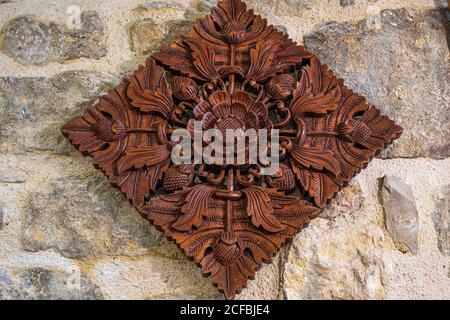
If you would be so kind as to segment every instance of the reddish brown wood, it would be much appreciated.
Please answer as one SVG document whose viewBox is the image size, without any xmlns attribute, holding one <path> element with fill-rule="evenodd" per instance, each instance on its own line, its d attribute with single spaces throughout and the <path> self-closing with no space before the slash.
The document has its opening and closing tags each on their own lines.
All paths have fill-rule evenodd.
<svg viewBox="0 0 450 320">
<path fill-rule="evenodd" d="M 94 165 L 101 169 L 112 183 L 118 186 L 139 211 L 179 245 L 186 255 L 199 264 L 202 270 L 228 299 L 232 299 L 246 285 L 247 279 L 253 279 L 262 262 L 268 263 L 287 239 L 291 238 L 324 208 L 329 200 L 377 154 L 401 134 L 402 129 L 372 106 L 367 105 L 364 98 L 351 91 L 314 55 L 292 41 L 250 10 L 239 0 L 222 0 L 207 17 L 197 22 L 189 32 L 152 57 L 128 79 L 100 100 L 98 104 L 63 126 L 62 131 L 79 150 L 93 157 Z M 170 156 L 173 145 L 168 137 L 174 128 L 185 127 L 193 131 L 192 120 L 200 120 L 204 129 L 216 128 L 222 131 L 228 128 L 279 128 L 283 143 L 281 147 L 282 163 L 279 173 L 270 177 L 260 176 L 260 164 L 240 166 L 172 165 Z"/>
</svg>

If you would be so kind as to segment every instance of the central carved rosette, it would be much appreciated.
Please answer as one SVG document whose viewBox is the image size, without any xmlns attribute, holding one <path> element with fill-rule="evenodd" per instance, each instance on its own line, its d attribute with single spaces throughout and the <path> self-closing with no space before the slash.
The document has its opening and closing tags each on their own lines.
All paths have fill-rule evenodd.
<svg viewBox="0 0 450 320">
<path fill-rule="evenodd" d="M 268 118 L 268 111 L 266 107 L 263 103 L 253 99 L 249 93 L 240 90 L 231 93 L 221 90 L 212 93 L 199 102 L 193 110 L 194 119 L 190 119 L 187 125 L 192 138 L 196 133 L 195 121 L 200 122 L 202 131 L 206 131 L 212 129 L 216 129 L 220 135 L 215 135 L 215 139 L 222 138 L 222 147 L 225 149 L 227 141 L 234 139 L 235 143 L 239 139 L 244 139 L 245 150 L 239 150 L 235 147 L 235 153 L 240 152 L 245 152 L 247 161 L 249 157 L 249 143 L 257 144 L 258 135 L 260 129 L 270 129 L 271 127 Z M 252 141 L 253 137 L 257 141 Z"/>
<path fill-rule="evenodd" d="M 237 91 L 232 94 L 224 91 L 217 91 L 208 96 L 207 100 L 203 101 L 195 107 L 194 112 L 196 119 L 202 121 L 202 129 L 207 130 L 213 128 L 218 129 L 226 138 L 226 130 L 229 129 L 233 130 L 240 129 L 244 131 L 249 129 L 253 129 L 257 132 L 258 129 L 267 127 L 268 112 L 263 103 L 254 102 L 249 93 L 241 91 Z"/>
</svg>

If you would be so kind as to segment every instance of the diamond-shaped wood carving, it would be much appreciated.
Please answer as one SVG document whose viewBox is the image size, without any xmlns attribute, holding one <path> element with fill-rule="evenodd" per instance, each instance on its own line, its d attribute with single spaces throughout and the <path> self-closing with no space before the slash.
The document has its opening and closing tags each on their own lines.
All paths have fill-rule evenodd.
<svg viewBox="0 0 450 320">
<path fill-rule="evenodd" d="M 167 237 L 174 240 L 186 255 L 199 265 L 203 274 L 210 277 L 227 299 L 233 299 L 254 275 L 263 262 L 268 263 L 284 243 L 308 224 L 348 181 L 367 165 L 372 158 L 401 134 L 402 129 L 372 106 L 367 105 L 364 98 L 348 89 L 315 55 L 295 43 L 245 6 L 240 0 L 223 0 L 212 12 L 166 48 L 152 57 L 132 75 L 107 95 L 100 98 L 100 102 L 64 125 L 61 130 L 79 150 L 93 158 L 93 162 L 125 195 L 142 215 L 163 231 Z M 171 161 L 171 152 L 175 144 L 170 137 L 176 128 L 185 128 L 194 133 L 194 120 L 200 121 L 203 129 L 215 128 L 221 131 L 238 128 L 280 129 L 280 170 L 273 176 L 260 175 L 262 164 L 218 165 L 204 163 L 176 165 Z"/>
</svg>

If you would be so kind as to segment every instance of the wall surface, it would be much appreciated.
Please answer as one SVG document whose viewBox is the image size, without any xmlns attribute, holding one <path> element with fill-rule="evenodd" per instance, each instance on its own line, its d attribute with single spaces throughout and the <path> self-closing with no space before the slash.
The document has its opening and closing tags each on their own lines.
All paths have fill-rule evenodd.
<svg viewBox="0 0 450 320">
<path fill-rule="evenodd" d="M 119 83 L 121 77 L 128 75 L 151 54 L 208 12 L 215 0 L 172 0 L 168 1 L 134 0 L 0 0 L 0 299 L 212 299 L 221 298 L 208 279 L 202 277 L 198 268 L 181 254 L 177 247 L 141 218 L 128 202 L 59 133 L 60 125 L 96 101 L 96 97 Z M 404 136 L 369 165 L 315 221 L 278 254 L 273 263 L 264 266 L 238 299 L 450 299 L 450 213 L 449 106 L 450 100 L 447 1 L 433 0 L 248 0 L 249 6 L 314 52 L 354 89 L 405 128 Z"/>
</svg>

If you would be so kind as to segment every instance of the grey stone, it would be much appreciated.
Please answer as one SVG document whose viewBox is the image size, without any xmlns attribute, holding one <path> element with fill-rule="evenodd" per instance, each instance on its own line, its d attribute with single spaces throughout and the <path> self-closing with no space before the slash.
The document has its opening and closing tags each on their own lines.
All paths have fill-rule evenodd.
<svg viewBox="0 0 450 320">
<path fill-rule="evenodd" d="M 184 7 L 181 3 L 177 2 L 169 1 L 152 1 L 154 2 L 149 2 L 142 5 L 141 7 L 148 10 L 154 10 L 169 9 L 174 8 L 179 9 L 183 9 Z"/>
<path fill-rule="evenodd" d="M 6 209 L 6 207 L 5 209 L 1 203 L 0 204 L 0 231 L 6 223 L 5 224 Z"/>
<path fill-rule="evenodd" d="M 200 0 L 198 6 L 199 11 L 209 11 L 218 4 L 218 0 Z"/>
<path fill-rule="evenodd" d="M 13 209 L 11 208 L 11 204 L 7 201 L 9 200 L 4 199 L 5 197 L 4 193 L 3 192 L 3 197 L 0 201 L 0 230 L 1 230 L 7 226 L 12 222 L 13 218 Z M 1 240 L 7 242 L 7 240 L 4 236 Z M 5 249 L 5 246 L 0 248 Z"/>
<path fill-rule="evenodd" d="M 282 16 L 302 16 L 306 13 L 304 12 L 311 9 L 316 5 L 317 5 L 318 1 L 304 0 L 281 0 L 277 1 L 269 0 L 256 0 L 252 1 L 246 1 L 249 8 L 253 9 L 257 12 L 264 13 L 265 16 L 269 15 Z"/>
<path fill-rule="evenodd" d="M 40 65 L 52 62 L 61 62 L 82 57 L 87 58 L 99 59 L 105 56 L 107 51 L 105 44 L 105 32 L 103 24 L 97 13 L 93 11 L 88 11 L 81 14 L 81 24 L 80 28 L 72 29 L 53 23 L 47 23 L 40 21 L 33 15 L 19 17 L 12 20 L 6 24 L 2 31 L 2 38 L 1 49 L 8 55 L 20 63 L 27 65 Z"/>
<path fill-rule="evenodd" d="M 7 97 L 1 92 L 0 93 L 0 110 L 2 110 L 6 109 L 6 106 L 7 108 L 9 102 Z"/>
<path fill-rule="evenodd" d="M 99 59 L 107 55 L 107 49 L 105 41 L 105 29 L 102 21 L 98 14 L 94 11 L 88 11 L 81 14 L 81 29 L 65 30 L 60 30 L 60 33 L 56 39 L 55 51 L 59 53 L 59 61 L 62 61 L 81 58 Z"/>
<path fill-rule="evenodd" d="M 345 23 L 330 23 L 319 27 L 304 39 L 307 48 L 318 55 L 322 62 L 328 64 L 338 76 L 343 78 L 351 89 L 367 97 L 370 104 L 378 106 L 382 111 L 404 127 L 404 133 L 381 157 L 387 158 L 404 157 L 421 157 L 444 158 L 450 155 L 449 140 L 450 129 L 449 110 L 450 89 L 448 85 L 449 73 L 447 38 L 449 25 L 444 16 L 445 10 L 417 11 L 409 12 L 405 9 L 383 11 L 380 15 L 367 20 L 363 20 L 354 25 Z"/>
<path fill-rule="evenodd" d="M 5 300 L 98 300 L 103 299 L 103 295 L 98 286 L 95 285 L 85 274 L 81 273 L 74 274 L 60 270 L 53 270 L 48 268 L 38 267 L 30 268 L 14 268 L 12 269 L 0 268 L 0 299 Z"/>
<path fill-rule="evenodd" d="M 9 296 L 11 300 L 20 295 L 19 291 L 15 288 L 13 282 L 9 273 L 6 269 L 0 268 L 0 299 L 2 300 L 6 300 Z"/>
<path fill-rule="evenodd" d="M 285 34 L 289 33 L 288 32 L 287 28 L 285 26 L 281 25 L 276 25 L 275 28 L 279 31 Z"/>
<path fill-rule="evenodd" d="M 0 169 L 0 182 L 7 183 L 25 183 L 27 176 L 19 172 L 5 172 Z"/>
<path fill-rule="evenodd" d="M 380 197 L 384 211 L 385 217 L 385 225 L 395 244 L 398 249 L 403 252 L 410 252 L 415 255 L 418 249 L 418 232 L 419 228 L 418 213 L 415 202 L 414 196 L 409 185 L 406 184 L 397 178 L 392 176 L 386 176 L 381 180 L 380 191 Z"/>
<path fill-rule="evenodd" d="M 190 28 L 193 24 L 193 22 L 189 20 L 170 20 L 164 23 L 158 23 L 149 17 L 135 21 L 130 28 L 130 46 L 132 51 L 140 55 L 146 55 L 155 52 L 171 42 Z"/>
<path fill-rule="evenodd" d="M 450 256 L 450 185 L 443 189 L 444 197 L 438 201 L 437 205 L 437 209 L 433 215 L 433 220 L 435 228 L 437 233 L 438 243 L 438 247 L 441 253 L 446 256 Z"/>
<path fill-rule="evenodd" d="M 0 152 L 11 153 L 24 153 L 36 150 L 48 150 L 65 154 L 75 151 L 62 136 L 60 132 L 60 126 L 66 121 L 75 116 L 81 115 L 84 109 L 96 102 L 96 96 L 105 93 L 116 84 L 117 80 L 96 72 L 76 71 L 67 71 L 48 79 L 42 78 L 0 78 Z"/>
<path fill-rule="evenodd" d="M 2 45 L 2 50 L 8 55 L 14 58 L 21 63 L 26 64 L 43 64 L 48 62 L 51 60 L 52 52 L 51 53 L 52 31 L 50 25 L 44 23 L 39 21 L 33 16 L 23 16 L 15 19 L 9 22 L 2 33 L 4 38 Z"/>
<path fill-rule="evenodd" d="M 346 7 L 346 6 L 350 6 L 355 4 L 355 0 L 340 0 L 340 2 L 341 6 Z"/>
<path fill-rule="evenodd" d="M 22 240 L 24 249 L 35 252 L 41 250 L 53 249 L 70 258 L 86 258 L 100 256 L 115 256 L 119 255 L 132 256 L 146 254 L 152 246 L 156 245 L 163 235 L 142 218 L 121 193 L 110 185 L 102 174 L 99 174 L 85 179 L 73 177 L 65 177 L 40 186 L 38 190 L 30 195 L 26 205 L 26 215 Z"/>
</svg>

